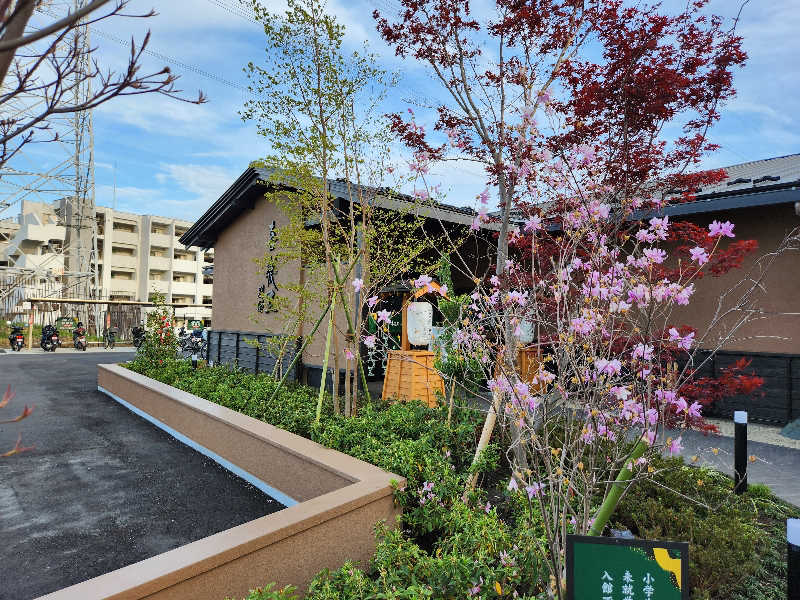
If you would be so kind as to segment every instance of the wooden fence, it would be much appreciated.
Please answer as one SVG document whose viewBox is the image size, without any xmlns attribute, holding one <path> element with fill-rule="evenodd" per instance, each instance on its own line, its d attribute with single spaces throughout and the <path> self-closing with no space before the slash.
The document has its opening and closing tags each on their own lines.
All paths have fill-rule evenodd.
<svg viewBox="0 0 800 600">
<path fill-rule="evenodd" d="M 747 370 L 764 379 L 764 385 L 752 395 L 725 398 L 713 405 L 706 415 L 716 417 L 731 418 L 735 410 L 746 410 L 750 421 L 776 425 L 784 425 L 792 420 L 800 418 L 800 355 L 761 353 L 747 353 L 728 351 L 720 351 L 698 371 L 698 376 L 709 376 L 716 377 L 721 374 L 721 370 L 732 365 L 742 357 L 751 361 Z M 708 355 L 699 353 L 694 360 L 699 363 Z"/>
</svg>

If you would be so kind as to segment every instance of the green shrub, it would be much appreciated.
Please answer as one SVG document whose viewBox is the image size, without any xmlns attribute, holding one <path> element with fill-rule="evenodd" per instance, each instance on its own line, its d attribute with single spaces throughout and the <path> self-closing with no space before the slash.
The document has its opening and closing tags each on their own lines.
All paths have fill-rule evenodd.
<svg viewBox="0 0 800 600">
<path fill-rule="evenodd" d="M 273 590 L 275 583 L 271 583 L 263 587 L 252 590 L 250 590 L 249 595 L 244 600 L 297 600 L 296 588 L 293 586 L 287 586 L 279 590 Z M 230 598 L 226 598 L 226 600 L 234 600 Z"/>
<path fill-rule="evenodd" d="M 359 567 L 349 562 L 339 569 L 320 573 L 311 584 L 307 597 L 314 600 L 453 598 L 478 597 L 541 597 L 549 575 L 540 550 L 544 541 L 543 524 L 523 493 L 509 494 L 504 490 L 508 480 L 501 438 L 492 443 L 473 469 L 471 463 L 483 415 L 471 410 L 455 410 L 450 428 L 446 423 L 446 407 L 431 408 L 415 402 L 388 404 L 378 401 L 362 406 L 357 417 L 334 415 L 327 401 L 320 424 L 314 425 L 317 391 L 301 385 L 287 385 L 270 401 L 278 383 L 270 375 L 256 375 L 222 366 L 193 369 L 187 362 L 165 357 L 160 364 L 136 359 L 129 368 L 219 404 L 270 423 L 405 477 L 408 483 L 396 492 L 396 501 L 404 508 L 398 529 L 378 525 L 378 545 L 371 564 Z M 686 466 L 679 458 L 652 461 L 657 473 L 653 482 L 637 482 L 624 497 L 613 518 L 615 525 L 630 528 L 639 538 L 690 541 L 690 572 L 693 600 L 778 600 L 785 596 L 785 545 L 782 528 L 787 517 L 800 517 L 800 511 L 776 500 L 765 486 L 751 485 L 748 493 L 736 497 L 731 479 L 713 470 Z M 253 591 L 247 600 L 289 600 L 293 591 L 268 588 Z M 484 487 L 463 498 L 465 484 L 472 470 L 483 474 Z M 559 440 L 557 423 L 550 428 L 554 440 Z"/>
<path fill-rule="evenodd" d="M 759 511 L 745 496 L 737 497 L 732 493 L 733 483 L 728 477 L 711 469 L 686 466 L 680 459 L 654 461 L 653 466 L 660 470 L 656 483 L 648 482 L 639 483 L 632 488 L 618 507 L 614 520 L 633 531 L 637 536 L 645 539 L 689 541 L 690 577 L 693 599 L 726 598 L 740 586 L 742 579 L 754 574 L 760 567 L 760 557 L 767 547 L 768 537 L 759 522 Z"/>
</svg>

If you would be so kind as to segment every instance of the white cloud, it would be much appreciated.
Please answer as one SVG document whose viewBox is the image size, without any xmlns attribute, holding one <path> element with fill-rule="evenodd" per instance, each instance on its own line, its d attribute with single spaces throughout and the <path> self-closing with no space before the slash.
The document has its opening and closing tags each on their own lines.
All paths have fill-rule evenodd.
<svg viewBox="0 0 800 600">
<path fill-rule="evenodd" d="M 240 173 L 216 166 L 210 166 L 198 164 L 171 164 L 160 164 L 161 172 L 155 175 L 156 180 L 163 184 L 174 183 L 187 194 L 185 199 L 170 199 L 171 202 L 180 204 L 209 206 L 233 183 Z"/>
</svg>

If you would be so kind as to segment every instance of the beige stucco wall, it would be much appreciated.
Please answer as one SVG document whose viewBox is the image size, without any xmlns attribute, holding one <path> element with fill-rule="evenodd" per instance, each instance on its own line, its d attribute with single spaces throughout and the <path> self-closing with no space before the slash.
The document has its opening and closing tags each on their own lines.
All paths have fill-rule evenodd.
<svg viewBox="0 0 800 600">
<path fill-rule="evenodd" d="M 689 306 L 673 313 L 672 323 L 692 325 L 698 329 L 698 338 L 709 330 L 708 325 L 714 317 L 721 295 L 738 285 L 740 292 L 731 294 L 723 300 L 723 307 L 730 308 L 751 285 L 744 280 L 758 258 L 777 249 L 784 237 L 794 228 L 800 226 L 800 220 L 795 213 L 792 204 L 742 209 L 705 216 L 692 220 L 704 227 L 713 220 L 730 221 L 735 224 L 736 240 L 756 239 L 760 248 L 744 261 L 742 268 L 734 269 L 722 277 L 705 276 L 696 285 L 696 291 Z M 793 251 L 782 255 L 773 263 L 764 280 L 765 291 L 756 292 L 754 297 L 758 307 L 769 313 L 797 313 L 793 316 L 766 315 L 753 321 L 736 332 L 731 340 L 722 347 L 727 350 L 800 354 L 800 267 L 800 253 Z M 734 315 L 712 330 L 702 347 L 713 348 L 717 341 L 728 336 L 731 328 L 740 316 Z M 758 278 L 758 271 L 752 271 L 753 276 Z"/>
<path fill-rule="evenodd" d="M 281 312 L 263 314 L 257 313 L 258 289 L 264 282 L 264 276 L 259 266 L 255 261 L 265 255 L 270 224 L 274 219 L 277 228 L 285 227 L 289 220 L 273 202 L 260 197 L 251 209 L 246 209 L 220 235 L 215 246 L 215 258 L 212 320 L 214 329 L 252 332 L 293 333 L 287 327 L 288 316 Z M 303 284 L 310 293 L 319 296 L 324 286 L 319 273 L 301 272 L 300 261 L 294 260 L 278 265 L 276 276 L 280 297 L 288 299 L 289 304 L 296 310 L 298 300 L 296 294 L 286 290 L 289 285 L 295 286 L 299 284 L 302 276 Z M 321 366 L 328 323 L 327 318 L 321 325 L 303 355 L 304 364 Z M 338 340 L 341 356 L 344 348 L 344 333 L 348 327 L 341 302 L 337 302 L 335 337 L 331 346 L 332 352 Z M 313 306 L 303 326 L 303 333 L 308 335 L 323 309 L 321 306 Z M 351 290 L 352 274 L 346 285 Z M 344 357 L 340 361 L 340 368 L 344 368 Z M 334 363 L 331 356 L 330 367 Z"/>
</svg>

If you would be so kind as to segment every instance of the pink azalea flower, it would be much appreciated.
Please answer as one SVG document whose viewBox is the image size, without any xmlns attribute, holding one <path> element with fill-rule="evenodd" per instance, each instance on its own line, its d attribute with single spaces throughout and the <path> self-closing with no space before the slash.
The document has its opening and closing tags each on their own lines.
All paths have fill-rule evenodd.
<svg viewBox="0 0 800 600">
<path fill-rule="evenodd" d="M 637 232 L 635 237 L 638 241 L 643 242 L 651 243 L 656 242 L 657 236 L 648 230 L 646 229 L 642 229 Z"/>
<path fill-rule="evenodd" d="M 368 307 L 373 309 L 376 304 L 377 304 L 379 300 L 378 296 L 371 296 L 367 301 Z"/>
<path fill-rule="evenodd" d="M 525 489 L 527 493 L 529 499 L 532 499 L 534 497 L 538 497 L 544 493 L 543 491 L 545 486 L 539 482 L 535 482 L 531 485 L 526 487 Z"/>
<path fill-rule="evenodd" d="M 439 291 L 440 295 L 445 296 L 447 293 L 449 288 L 448 287 L 446 284 L 442 284 Z"/>
<path fill-rule="evenodd" d="M 507 489 L 510 491 L 517 491 L 518 489 L 518 485 L 515 479 L 512 477 L 509 482 Z"/>
<path fill-rule="evenodd" d="M 526 220 L 524 228 L 525 231 L 536 231 L 541 229 L 541 218 L 537 215 L 535 215 Z"/>
<path fill-rule="evenodd" d="M 363 341 L 365 345 L 369 348 L 374 348 L 376 344 L 377 339 L 376 335 L 370 335 L 365 337 L 364 337 Z"/>
<path fill-rule="evenodd" d="M 689 297 L 693 294 L 694 290 L 694 284 L 690 284 L 682 289 L 677 293 L 675 295 L 675 302 L 679 305 L 688 305 L 689 301 Z"/>
<path fill-rule="evenodd" d="M 666 257 L 666 253 L 663 249 L 657 248 L 647 248 L 642 252 L 647 258 L 650 262 L 657 264 L 663 263 Z"/>
<path fill-rule="evenodd" d="M 378 311 L 377 315 L 377 319 L 378 323 L 382 322 L 388 324 L 390 323 L 391 314 L 390 311 L 383 309 L 385 310 Z"/>
<path fill-rule="evenodd" d="M 603 373 L 609 375 L 615 375 L 620 373 L 622 366 L 620 361 L 616 359 L 610 360 L 601 359 L 597 359 L 594 364 L 596 369 L 599 373 Z"/>
<path fill-rule="evenodd" d="M 680 413 L 681 412 L 688 412 L 688 406 L 687 402 L 684 397 L 680 397 L 673 403 L 676 408 L 676 412 Z"/>
<path fill-rule="evenodd" d="M 669 453 L 673 456 L 680 453 L 682 447 L 681 438 L 672 439 L 668 440 L 668 444 L 667 449 Z"/>
<path fill-rule="evenodd" d="M 362 279 L 361 278 L 357 278 L 351 283 L 354 288 L 356 292 L 360 292 L 363 287 L 364 283 Z"/>
<path fill-rule="evenodd" d="M 646 305 L 650 298 L 650 290 L 643 284 L 638 284 L 636 287 L 628 291 L 628 301 L 635 303 L 640 307 L 642 307 Z"/>
<path fill-rule="evenodd" d="M 662 218 L 653 217 L 649 222 L 651 229 L 658 239 L 666 240 L 668 228 L 669 228 L 669 218 L 670 217 L 666 216 Z"/>
<path fill-rule="evenodd" d="M 654 350 L 653 346 L 640 343 L 635 346 L 632 352 L 632 358 L 637 359 L 647 360 L 651 360 Z"/>
<path fill-rule="evenodd" d="M 623 401 L 627 400 L 631 393 L 628 389 L 622 386 L 613 386 L 609 391 L 611 395 L 615 396 L 619 400 Z"/>
<path fill-rule="evenodd" d="M 733 238 L 735 236 L 733 232 L 734 225 L 728 221 L 721 223 L 715 220 L 708 226 L 709 230 L 709 236 L 712 237 L 724 236 Z"/>
<path fill-rule="evenodd" d="M 427 275 L 421 275 L 418 279 L 413 282 L 416 288 L 428 287 L 427 288 L 428 293 L 433 291 L 432 285 L 430 285 L 432 281 L 431 277 Z"/>
<path fill-rule="evenodd" d="M 693 417 L 701 417 L 702 406 L 699 402 L 695 401 L 691 405 L 688 410 L 688 414 Z"/>
<path fill-rule="evenodd" d="M 690 350 L 694 340 L 695 332 L 691 332 L 685 336 L 678 341 L 678 347 L 685 350 Z"/>
<path fill-rule="evenodd" d="M 651 408 L 646 411 L 646 418 L 649 425 L 653 426 L 657 424 L 659 416 L 658 410 Z"/>
<path fill-rule="evenodd" d="M 703 265 L 709 261 L 709 257 L 705 249 L 701 247 L 697 247 L 690 249 L 691 260 L 697 261 L 699 265 Z"/>
<path fill-rule="evenodd" d="M 345 356 L 346 360 L 353 360 L 354 356 L 354 355 L 349 348 L 346 348 L 345 351 Z"/>
</svg>

